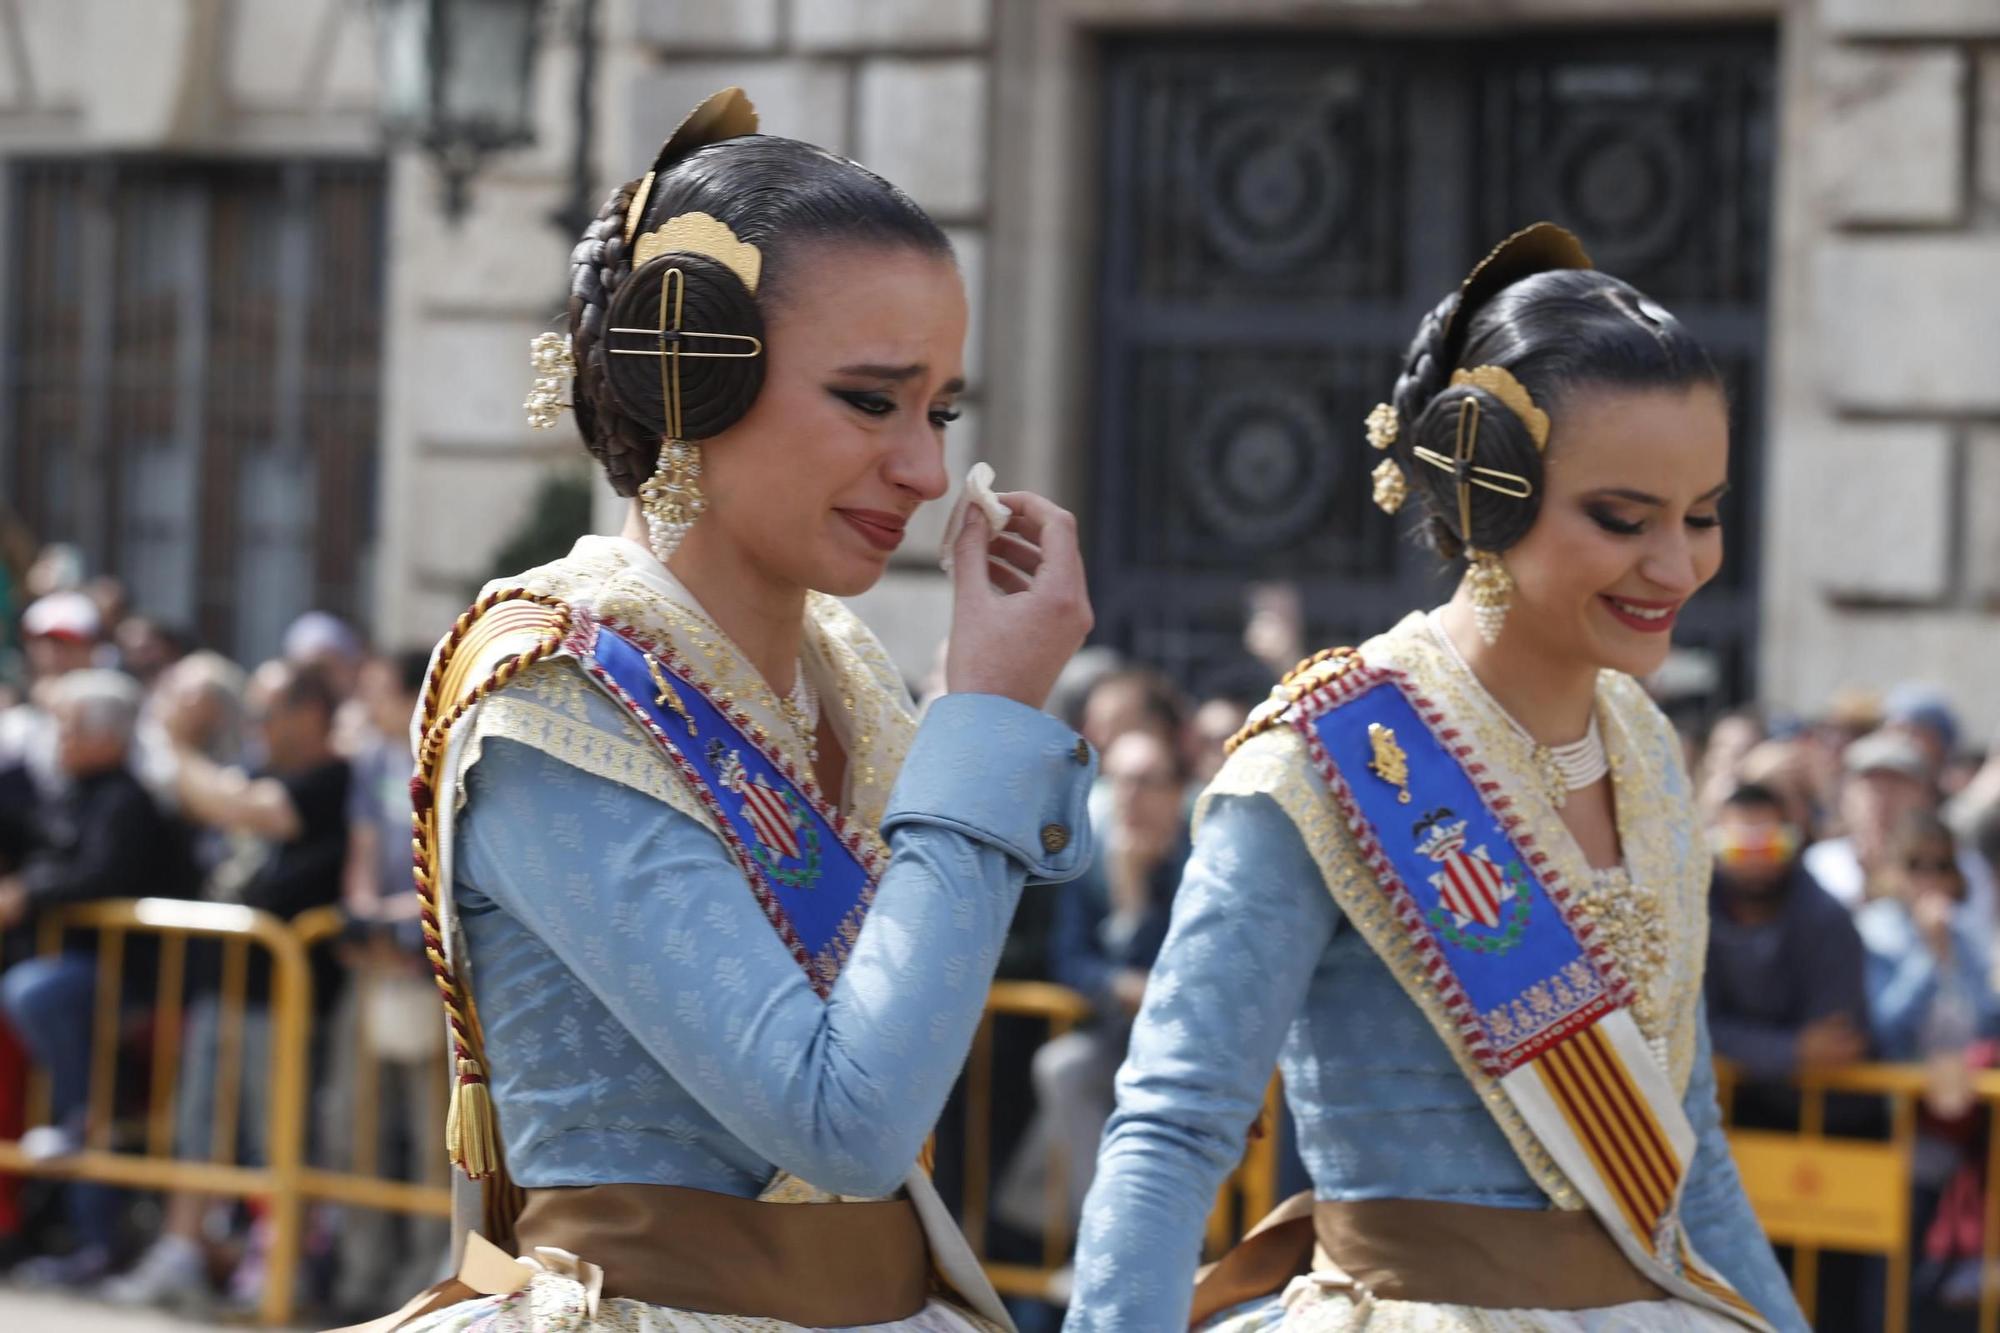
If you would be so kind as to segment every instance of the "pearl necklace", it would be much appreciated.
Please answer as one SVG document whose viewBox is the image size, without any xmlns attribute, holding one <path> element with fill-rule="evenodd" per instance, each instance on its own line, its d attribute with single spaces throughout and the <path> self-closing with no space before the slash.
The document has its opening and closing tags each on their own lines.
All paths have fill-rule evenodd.
<svg viewBox="0 0 2000 1333">
<path fill-rule="evenodd" d="M 1496 700 L 1477 677 L 1433 612 L 1426 620 L 1433 635 L 1477 691 L 1531 749 L 1533 762 L 1552 804 L 1559 809 L 1565 805 L 1570 792 L 1587 789 L 1603 779 L 1611 767 L 1594 706 L 1584 738 L 1558 747 L 1542 744 Z"/>
<path fill-rule="evenodd" d="M 816 764 L 819 756 L 816 740 L 820 706 L 817 690 L 810 682 L 803 658 L 796 665 L 794 685 L 788 695 L 778 700 L 779 708 L 793 727 L 806 750 L 809 763 Z"/>
</svg>

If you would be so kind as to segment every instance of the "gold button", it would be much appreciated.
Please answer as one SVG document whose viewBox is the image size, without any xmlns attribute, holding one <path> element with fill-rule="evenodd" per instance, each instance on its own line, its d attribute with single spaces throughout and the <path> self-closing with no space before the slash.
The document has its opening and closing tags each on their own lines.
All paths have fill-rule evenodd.
<svg viewBox="0 0 2000 1333">
<path fill-rule="evenodd" d="M 1069 829 L 1059 823 L 1049 823 L 1041 829 L 1041 840 L 1046 852 L 1051 855 L 1059 854 L 1068 846 L 1070 839 Z"/>
<path fill-rule="evenodd" d="M 1073 755 L 1076 763 L 1080 766 L 1087 766 L 1090 761 L 1090 748 L 1087 741 L 1079 738 L 1074 748 Z"/>
</svg>

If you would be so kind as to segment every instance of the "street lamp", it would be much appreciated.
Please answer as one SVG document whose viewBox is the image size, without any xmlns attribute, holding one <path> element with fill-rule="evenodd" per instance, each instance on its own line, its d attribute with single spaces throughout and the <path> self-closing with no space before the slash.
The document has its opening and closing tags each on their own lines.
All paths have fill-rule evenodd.
<svg viewBox="0 0 2000 1333">
<path fill-rule="evenodd" d="M 533 142 L 533 68 L 541 0 L 376 0 L 381 57 L 382 116 L 385 130 L 394 139 L 419 145 L 434 159 L 441 177 L 444 213 L 455 223 L 465 211 L 469 181 L 489 154 Z"/>
</svg>

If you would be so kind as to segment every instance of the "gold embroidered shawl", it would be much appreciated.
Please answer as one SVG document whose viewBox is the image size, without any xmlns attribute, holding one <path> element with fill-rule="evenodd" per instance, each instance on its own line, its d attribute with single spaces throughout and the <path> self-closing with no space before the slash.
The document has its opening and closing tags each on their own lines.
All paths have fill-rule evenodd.
<svg viewBox="0 0 2000 1333">
<path fill-rule="evenodd" d="M 776 697 L 737 647 L 710 619 L 692 595 L 647 550 L 624 538 L 585 536 L 564 558 L 486 588 L 518 586 L 561 599 L 654 642 L 667 641 L 718 700 L 741 708 L 775 748 L 808 773 L 805 742 L 785 719 Z M 846 792 L 834 803 L 868 839 L 876 839 L 889 794 L 915 733 L 914 713 L 900 676 L 872 632 L 837 599 L 816 592 L 808 596 L 803 650 L 805 669 L 822 698 L 826 716 L 847 753 Z M 594 688 L 568 658 L 556 657 L 527 671 L 480 706 L 457 773 L 459 800 L 464 800 L 463 776 L 476 763 L 481 740 L 494 735 L 531 746 L 578 769 L 652 796 L 714 831 L 714 823 L 685 781 L 633 721 L 621 718 L 618 732 L 606 730 L 587 710 Z"/>
<path fill-rule="evenodd" d="M 1359 649 L 1365 662 L 1402 670 L 1468 739 L 1508 794 L 1582 911 L 1598 924 L 1637 992 L 1632 1016 L 1677 1093 L 1684 1095 L 1692 1067 L 1706 946 L 1710 861 L 1702 845 L 1678 736 L 1638 683 L 1618 672 L 1600 672 L 1596 700 L 1599 723 L 1610 755 L 1625 874 L 1601 875 L 1591 870 L 1537 777 L 1531 746 L 1468 673 L 1437 643 L 1420 611 Z M 1529 1174 L 1559 1208 L 1584 1208 L 1583 1198 L 1544 1150 L 1505 1093 L 1462 1052 L 1456 1029 L 1345 826 L 1292 727 L 1272 726 L 1241 744 L 1203 796 L 1196 820 L 1215 794 L 1269 795 L 1295 824 L 1339 906 L 1420 1007 L 1507 1136 Z M 1257 716 L 1266 718 L 1289 702 L 1289 688 L 1281 685 Z"/>
</svg>

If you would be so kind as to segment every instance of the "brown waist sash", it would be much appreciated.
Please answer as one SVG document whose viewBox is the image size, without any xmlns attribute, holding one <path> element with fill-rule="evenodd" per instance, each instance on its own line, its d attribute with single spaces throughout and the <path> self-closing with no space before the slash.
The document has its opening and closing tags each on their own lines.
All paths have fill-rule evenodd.
<svg viewBox="0 0 2000 1333">
<path fill-rule="evenodd" d="M 516 1225 L 517 1248 L 525 1255 L 543 1247 L 564 1250 L 603 1272 L 602 1296 L 621 1297 L 690 1312 L 770 1318 L 817 1329 L 888 1323 L 913 1317 L 927 1305 L 931 1292 L 929 1248 L 914 1206 L 908 1199 L 860 1203 L 779 1204 L 672 1186 L 618 1184 L 529 1190 Z M 386 1333 L 413 1318 L 465 1299 L 517 1289 L 526 1282 L 529 1271 L 474 1234 L 458 1276 L 415 1298 L 402 1309 L 347 1333 Z"/>
<path fill-rule="evenodd" d="M 1489 1309 L 1594 1310 L 1631 1302 L 1667 1299 L 1667 1294 L 1637 1271 L 1591 1212 L 1524 1210 L 1416 1200 L 1318 1201 L 1303 1193 L 1285 1202 L 1198 1279 L 1190 1327 L 1240 1302 L 1277 1293 L 1294 1277 L 1318 1268 L 1336 1268 L 1378 1298 Z"/>
</svg>

